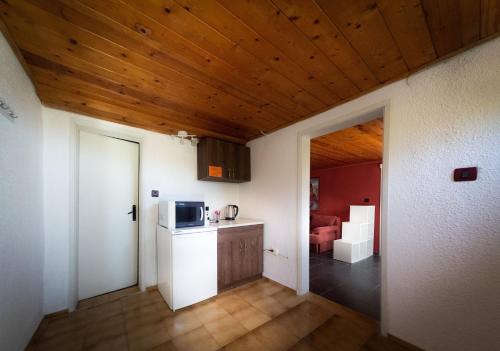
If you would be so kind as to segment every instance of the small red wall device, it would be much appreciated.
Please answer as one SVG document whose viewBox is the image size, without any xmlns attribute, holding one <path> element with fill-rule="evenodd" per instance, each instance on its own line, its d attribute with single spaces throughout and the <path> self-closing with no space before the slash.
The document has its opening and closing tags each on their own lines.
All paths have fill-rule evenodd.
<svg viewBox="0 0 500 351">
<path fill-rule="evenodd" d="M 470 167 L 468 168 L 459 168 L 454 170 L 454 181 L 458 182 L 459 181 L 473 181 L 477 179 L 477 167 Z"/>
</svg>

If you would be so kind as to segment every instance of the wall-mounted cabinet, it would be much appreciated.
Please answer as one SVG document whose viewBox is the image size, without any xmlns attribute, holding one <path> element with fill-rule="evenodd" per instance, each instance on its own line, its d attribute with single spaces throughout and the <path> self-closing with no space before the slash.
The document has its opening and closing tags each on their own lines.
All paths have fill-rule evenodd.
<svg viewBox="0 0 500 351">
<path fill-rule="evenodd" d="M 250 181 L 251 177 L 250 164 L 250 148 L 243 145 L 233 143 L 211 138 L 203 138 L 197 146 L 198 170 L 198 180 L 226 182 L 232 182 L 237 183 Z"/>
</svg>

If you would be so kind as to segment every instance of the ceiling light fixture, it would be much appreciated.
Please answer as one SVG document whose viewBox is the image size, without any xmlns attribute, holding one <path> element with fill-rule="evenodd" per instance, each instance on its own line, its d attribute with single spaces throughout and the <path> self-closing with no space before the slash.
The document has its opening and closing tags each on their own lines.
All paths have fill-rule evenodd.
<svg viewBox="0 0 500 351">
<path fill-rule="evenodd" d="M 0 113 L 8 119 L 12 121 L 18 118 L 18 117 L 14 112 L 8 105 L 4 99 L 0 98 Z"/>
<path fill-rule="evenodd" d="M 178 138 L 180 142 L 181 145 L 183 145 L 185 140 L 189 141 L 190 142 L 192 146 L 196 146 L 198 144 L 199 140 L 197 136 L 193 134 L 188 134 L 188 132 L 183 130 L 179 131 L 178 132 L 178 133 L 174 135 L 170 135 L 174 138 Z"/>
</svg>

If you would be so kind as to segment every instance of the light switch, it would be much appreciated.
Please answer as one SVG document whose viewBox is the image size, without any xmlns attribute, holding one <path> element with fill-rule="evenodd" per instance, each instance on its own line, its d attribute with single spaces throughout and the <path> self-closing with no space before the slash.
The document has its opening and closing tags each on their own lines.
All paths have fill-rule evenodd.
<svg viewBox="0 0 500 351">
<path fill-rule="evenodd" d="M 459 168 L 454 170 L 454 180 L 455 182 L 464 181 L 473 181 L 477 179 L 477 167 L 469 167 L 467 168 Z"/>
</svg>

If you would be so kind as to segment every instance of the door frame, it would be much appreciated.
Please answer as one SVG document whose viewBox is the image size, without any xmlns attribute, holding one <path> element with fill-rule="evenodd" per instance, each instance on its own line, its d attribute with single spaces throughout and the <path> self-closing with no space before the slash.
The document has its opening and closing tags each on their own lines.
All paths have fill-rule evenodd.
<svg viewBox="0 0 500 351">
<path fill-rule="evenodd" d="M 78 301 L 78 256 L 79 252 L 78 241 L 79 234 L 78 230 L 79 226 L 79 175 L 80 153 L 80 132 L 82 131 L 135 143 L 137 143 L 139 148 L 138 163 L 138 198 L 137 211 L 138 233 L 138 251 L 137 270 L 138 274 L 137 278 L 139 289 L 144 290 L 142 279 L 142 259 L 141 208 L 142 170 L 142 138 L 117 131 L 95 128 L 79 124 L 75 122 L 71 132 L 72 146 L 74 147 L 73 154 L 74 163 L 70 167 L 70 179 L 74 179 L 74 184 L 72 184 L 74 198 L 69 201 L 73 205 L 72 214 L 70 214 L 73 219 L 70 228 L 69 253 L 69 271 L 68 308 L 71 312 L 76 308 Z"/>
<path fill-rule="evenodd" d="M 309 193 L 310 171 L 310 139 L 323 135 L 361 124 L 382 116 L 384 120 L 383 149 L 383 156 L 382 171 L 380 205 L 381 210 L 380 227 L 380 238 L 379 249 L 383 254 L 381 258 L 381 333 L 386 336 L 388 328 L 387 323 L 388 319 L 387 310 L 388 306 L 387 295 L 387 258 L 388 254 L 387 245 L 388 190 L 389 150 L 390 101 L 385 100 L 357 111 L 336 117 L 327 122 L 299 131 L 297 135 L 298 140 L 297 159 L 298 172 L 297 221 L 297 294 L 301 295 L 309 292 Z"/>
</svg>

